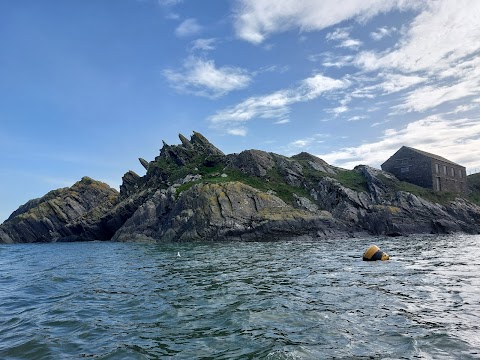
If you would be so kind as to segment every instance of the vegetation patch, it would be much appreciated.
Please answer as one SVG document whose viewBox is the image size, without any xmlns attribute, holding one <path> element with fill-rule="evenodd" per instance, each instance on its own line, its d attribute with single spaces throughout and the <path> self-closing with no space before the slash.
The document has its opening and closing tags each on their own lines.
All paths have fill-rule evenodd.
<svg viewBox="0 0 480 360">
<path fill-rule="evenodd" d="M 392 193 L 399 191 L 407 192 L 419 197 L 423 198 L 433 203 L 446 204 L 449 202 L 454 200 L 458 195 L 453 193 L 447 192 L 436 192 L 432 190 L 428 189 L 406 182 L 390 179 L 381 174 L 377 176 L 382 182 L 390 188 Z"/>
<path fill-rule="evenodd" d="M 478 174 L 469 175 L 467 178 L 467 182 L 469 194 L 468 199 L 469 200 L 474 203 L 478 205 L 480 205 L 480 173 L 476 173 Z"/>
<path fill-rule="evenodd" d="M 362 173 L 356 170 L 337 169 L 337 174 L 328 173 L 316 170 L 309 164 L 307 160 L 296 160 L 301 164 L 303 168 L 304 175 L 307 180 L 312 183 L 316 183 L 326 177 L 335 179 L 340 182 L 341 185 L 347 188 L 354 190 L 358 192 L 364 191 L 368 191 L 367 183 L 365 178 Z"/>
<path fill-rule="evenodd" d="M 286 184 L 281 175 L 276 170 L 272 169 L 265 178 L 262 178 L 246 174 L 236 169 L 224 169 L 222 165 L 216 165 L 208 169 L 204 167 L 199 168 L 199 172 L 203 178 L 199 180 L 183 184 L 177 188 L 177 195 L 187 190 L 197 183 L 214 184 L 237 181 L 261 191 L 266 192 L 272 192 L 282 200 L 289 204 L 294 204 L 294 194 L 312 199 L 307 190 Z"/>
<path fill-rule="evenodd" d="M 338 172 L 338 174 L 331 177 L 336 179 L 344 186 L 351 189 L 359 192 L 368 190 L 367 183 L 365 178 L 362 173 L 355 170 L 343 170 Z"/>
</svg>

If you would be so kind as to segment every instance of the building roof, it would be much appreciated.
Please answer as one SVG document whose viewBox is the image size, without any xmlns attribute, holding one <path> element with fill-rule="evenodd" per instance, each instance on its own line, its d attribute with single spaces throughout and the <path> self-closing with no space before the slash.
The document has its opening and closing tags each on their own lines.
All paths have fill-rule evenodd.
<svg viewBox="0 0 480 360">
<path fill-rule="evenodd" d="M 438 155 L 430 153 L 407 146 L 402 146 L 405 148 L 431 158 L 434 159 L 454 165 L 458 166 L 463 167 L 463 166 L 456 163 Z"/>
</svg>

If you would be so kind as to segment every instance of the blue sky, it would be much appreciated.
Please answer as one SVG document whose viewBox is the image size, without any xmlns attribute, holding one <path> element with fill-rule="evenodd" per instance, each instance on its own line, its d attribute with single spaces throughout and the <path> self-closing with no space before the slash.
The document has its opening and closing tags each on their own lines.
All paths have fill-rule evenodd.
<svg viewBox="0 0 480 360">
<path fill-rule="evenodd" d="M 350 168 L 360 163 L 377 167 L 400 147 L 406 145 L 436 153 L 466 166 L 468 172 L 480 170 L 480 1 L 358 0 L 101 0 L 54 1 L 50 0 L 7 0 L 0 3 L 0 222 L 28 199 L 42 196 L 50 190 L 70 185 L 86 175 L 118 187 L 125 172 L 131 169 L 143 176 L 144 171 L 136 158 L 154 159 L 164 139 L 169 144 L 178 144 L 178 132 L 188 137 L 194 131 L 199 131 L 224 152 L 231 153 L 253 148 L 289 155 L 304 151 L 317 155 L 334 165 Z"/>
</svg>

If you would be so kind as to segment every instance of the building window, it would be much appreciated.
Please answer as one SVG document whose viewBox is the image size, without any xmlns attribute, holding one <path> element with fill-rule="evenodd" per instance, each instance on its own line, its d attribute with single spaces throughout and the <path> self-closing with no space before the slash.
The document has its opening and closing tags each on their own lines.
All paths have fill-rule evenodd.
<svg viewBox="0 0 480 360">
<path fill-rule="evenodd" d="M 406 167 L 402 167 L 401 169 L 401 173 L 409 172 L 409 167 L 408 166 Z"/>
<path fill-rule="evenodd" d="M 460 169 L 458 170 L 459 178 L 462 178 L 463 176 L 463 171 Z"/>
<path fill-rule="evenodd" d="M 443 165 L 443 171 L 444 175 L 447 175 L 447 169 L 446 165 Z"/>
<path fill-rule="evenodd" d="M 440 173 L 439 164 L 436 163 L 435 166 L 435 171 L 436 173 Z"/>
<path fill-rule="evenodd" d="M 440 191 L 441 191 L 441 184 L 440 177 L 436 177 L 435 180 L 435 190 Z"/>
<path fill-rule="evenodd" d="M 451 176 L 454 177 L 455 177 L 455 170 L 452 166 L 451 171 Z"/>
</svg>

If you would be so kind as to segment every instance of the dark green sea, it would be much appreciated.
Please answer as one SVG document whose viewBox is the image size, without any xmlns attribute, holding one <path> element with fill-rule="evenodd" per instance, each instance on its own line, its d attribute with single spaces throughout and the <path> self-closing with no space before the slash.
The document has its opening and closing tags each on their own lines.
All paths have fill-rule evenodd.
<svg viewBox="0 0 480 360">
<path fill-rule="evenodd" d="M 303 242 L 201 243 L 164 244 L 112 243 L 107 242 L 0 245 L 0 359 L 160 359 L 172 357 L 179 359 L 480 359 L 480 236 L 450 236 L 413 236 L 402 238 L 372 238 Z M 374 243 L 392 256 L 389 262 L 362 262 L 362 253 Z"/>
</svg>

